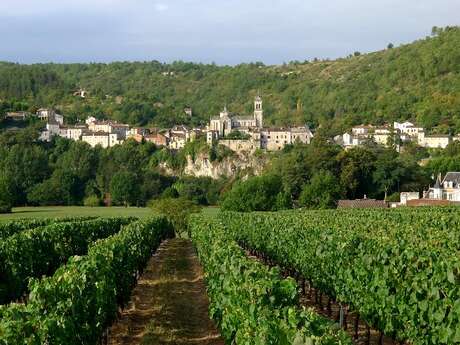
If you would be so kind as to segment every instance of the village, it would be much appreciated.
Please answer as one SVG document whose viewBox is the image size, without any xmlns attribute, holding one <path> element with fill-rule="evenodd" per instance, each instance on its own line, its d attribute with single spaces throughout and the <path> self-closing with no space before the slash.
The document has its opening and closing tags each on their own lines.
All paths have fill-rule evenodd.
<svg viewBox="0 0 460 345">
<path fill-rule="evenodd" d="M 150 142 L 157 146 L 175 150 L 183 149 L 187 143 L 201 138 L 205 139 L 208 145 L 222 145 L 237 153 L 253 154 L 257 150 L 280 151 L 287 145 L 298 143 L 309 144 L 314 135 L 308 126 L 278 127 L 264 127 L 263 101 L 259 95 L 254 98 L 254 113 L 249 116 L 241 116 L 231 113 L 225 106 L 218 116 L 211 117 L 206 127 L 190 128 L 184 125 L 177 125 L 168 129 L 134 127 L 111 120 L 99 120 L 92 116 L 87 118 L 84 123 L 73 125 L 65 125 L 64 116 L 51 109 L 39 109 L 34 116 L 47 123 L 41 132 L 39 139 L 48 143 L 55 136 L 88 143 L 92 147 L 110 148 L 131 139 L 140 142 Z M 405 121 L 382 126 L 362 125 L 353 127 L 350 132 L 334 137 L 334 142 L 346 150 L 365 145 L 370 142 L 387 147 L 393 147 L 399 152 L 404 144 L 411 142 L 420 147 L 431 149 L 444 149 L 454 141 L 460 141 L 460 135 L 455 136 L 440 134 L 428 135 L 426 129 L 416 126 L 413 122 Z M 419 192 L 402 192 L 400 201 L 396 203 L 364 198 L 359 200 L 343 200 L 338 203 L 338 208 L 390 207 L 446 204 L 460 202 L 460 173 L 450 172 L 443 177 L 437 176 L 435 186 L 429 186 L 422 196 Z M 30 115 L 24 112 L 9 112 L 6 117 L 17 121 L 26 119 Z M 192 116 L 192 108 L 185 108 L 187 115 Z"/>
<path fill-rule="evenodd" d="M 387 125 L 382 126 L 364 125 L 352 127 L 351 131 L 335 137 L 334 139 L 336 143 L 344 147 L 345 149 L 362 145 L 371 140 L 378 144 L 385 146 L 394 146 L 398 152 L 402 143 L 412 142 L 421 147 L 432 149 L 445 149 L 448 145 L 454 141 L 460 141 L 460 135 L 455 136 L 442 134 L 438 134 L 428 135 L 426 129 L 421 127 L 417 127 L 414 123 L 407 121 L 402 123 L 394 122 L 393 126 Z"/>
<path fill-rule="evenodd" d="M 261 96 L 257 96 L 254 101 L 254 115 L 245 117 L 230 113 L 225 106 L 217 117 L 212 117 L 206 127 L 190 128 L 184 125 L 177 125 L 168 129 L 130 127 L 129 125 L 107 120 L 99 120 L 94 117 L 88 117 L 84 123 L 73 125 L 65 125 L 64 116 L 59 114 L 53 109 L 40 109 L 36 112 L 35 116 L 47 123 L 40 135 L 40 141 L 50 141 L 55 136 L 88 143 L 92 148 L 99 145 L 103 148 L 108 148 L 120 144 L 129 139 L 133 139 L 139 142 L 145 141 L 150 142 L 160 147 L 166 147 L 173 150 L 179 150 L 185 147 L 187 142 L 192 142 L 201 137 L 205 138 L 209 145 L 217 144 L 225 146 L 236 152 L 247 152 L 251 153 L 258 149 L 263 149 L 269 151 L 277 151 L 282 149 L 287 145 L 297 143 L 309 144 L 313 136 L 308 126 L 304 126 L 281 128 L 263 126 L 263 104 Z M 6 113 L 6 118 L 18 120 L 24 119 L 28 116 L 25 112 Z M 190 116 L 192 115 L 192 108 L 183 110 Z"/>
<path fill-rule="evenodd" d="M 88 117 L 85 122 L 66 126 L 63 115 L 58 114 L 55 110 L 46 108 L 38 109 L 35 116 L 47 123 L 40 135 L 40 141 L 50 141 L 54 135 L 72 140 L 86 142 L 92 147 L 100 146 L 105 149 L 120 144 L 126 140 L 133 139 L 139 142 L 144 141 L 153 143 L 157 146 L 177 150 L 184 148 L 187 142 L 192 142 L 199 138 L 206 138 L 206 142 L 210 145 L 217 144 L 225 146 L 236 152 L 247 152 L 252 153 L 259 149 L 270 151 L 280 151 L 287 145 L 298 143 L 309 144 L 314 135 L 307 125 L 290 127 L 264 127 L 264 119 L 263 102 L 261 96 L 256 96 L 254 102 L 254 113 L 249 116 L 241 116 L 231 113 L 225 106 L 218 116 L 212 117 L 206 127 L 189 128 L 185 125 L 177 125 L 168 129 L 132 127 L 128 125 L 109 120 L 99 120 L 94 117 Z M 364 145 L 370 141 L 388 147 L 392 146 L 399 152 L 402 144 L 410 142 L 428 149 L 445 149 L 451 142 L 460 141 L 460 133 L 455 136 L 444 134 L 427 134 L 427 130 L 408 121 L 400 123 L 395 121 L 392 125 L 374 126 L 369 124 L 352 127 L 351 131 L 334 137 L 334 142 L 346 149 Z M 23 120 L 32 115 L 23 112 L 8 112 L 5 117 L 16 121 Z M 192 116 L 192 108 L 183 109 L 188 116 Z"/>
</svg>

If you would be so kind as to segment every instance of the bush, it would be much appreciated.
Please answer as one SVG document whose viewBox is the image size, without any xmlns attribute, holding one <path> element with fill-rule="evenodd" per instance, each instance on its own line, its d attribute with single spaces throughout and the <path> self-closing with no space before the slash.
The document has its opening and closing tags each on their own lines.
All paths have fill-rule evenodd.
<svg viewBox="0 0 460 345">
<path fill-rule="evenodd" d="M 280 177 L 275 175 L 267 175 L 263 176 L 249 178 L 247 181 L 236 183 L 230 192 L 226 195 L 222 205 L 222 209 L 226 210 L 242 212 L 261 211 L 273 211 L 278 209 L 278 206 L 282 208 L 286 208 L 286 199 L 284 195 L 278 195 L 283 192 L 282 190 L 282 182 Z"/>
<path fill-rule="evenodd" d="M 117 205 L 122 205 L 127 207 L 134 204 L 138 201 L 138 197 L 140 193 L 140 187 L 139 182 L 135 174 L 130 172 L 121 171 L 115 174 L 112 178 L 110 185 L 110 190 L 113 203 Z"/>
<path fill-rule="evenodd" d="M 102 201 L 95 195 L 91 195 L 93 196 L 89 196 L 84 199 L 84 206 L 89 207 L 97 207 L 102 205 Z"/>
<path fill-rule="evenodd" d="M 305 185 L 299 198 L 299 205 L 305 207 L 315 209 L 323 209 L 336 207 L 337 201 L 341 196 L 342 194 L 341 188 L 335 176 L 331 172 L 323 170 L 313 176 L 309 183 Z"/>
<path fill-rule="evenodd" d="M 400 202 L 400 193 L 396 192 L 387 197 L 386 201 L 391 202 Z"/>
<path fill-rule="evenodd" d="M 12 209 L 12 206 L 9 204 L 3 203 L 5 202 L 0 201 L 0 214 L 11 213 Z"/>
<path fill-rule="evenodd" d="M 173 225 L 177 233 L 184 233 L 188 231 L 188 221 L 191 214 L 200 212 L 201 207 L 192 201 L 184 198 L 166 198 L 164 199 L 154 200 L 149 203 L 151 208 L 156 212 L 165 215 L 168 219 Z"/>
</svg>

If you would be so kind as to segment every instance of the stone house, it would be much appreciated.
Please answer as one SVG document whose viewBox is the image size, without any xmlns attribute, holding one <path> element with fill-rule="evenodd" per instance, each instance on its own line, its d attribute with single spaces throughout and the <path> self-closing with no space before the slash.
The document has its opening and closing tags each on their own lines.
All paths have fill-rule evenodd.
<svg viewBox="0 0 460 345">
<path fill-rule="evenodd" d="M 157 146 L 163 147 L 167 147 L 169 142 L 167 137 L 164 135 L 158 132 L 154 132 L 154 133 L 146 135 L 145 137 L 145 141 L 150 142 L 156 145 Z"/>
<path fill-rule="evenodd" d="M 127 135 L 129 131 L 130 130 L 128 125 L 124 124 L 120 124 L 114 121 L 93 121 L 88 124 L 88 129 L 92 132 L 102 132 L 110 134 L 114 133 L 117 134 L 120 139 L 126 139 Z"/>
<path fill-rule="evenodd" d="M 86 125 L 76 125 L 74 126 L 68 126 L 67 128 L 65 137 L 68 139 L 72 140 L 77 141 L 81 140 L 83 133 L 87 129 Z"/>
<path fill-rule="evenodd" d="M 29 113 L 22 111 L 18 112 L 8 112 L 5 114 L 5 118 L 8 119 L 15 121 L 22 121 L 26 120 L 29 115 Z"/>
<path fill-rule="evenodd" d="M 418 145 L 422 147 L 429 148 L 434 148 L 432 149 L 440 148 L 444 149 L 445 148 L 452 142 L 452 137 L 449 135 L 437 134 L 439 135 L 427 135 L 426 136 L 425 131 L 422 131 L 418 133 Z"/>
<path fill-rule="evenodd" d="M 65 124 L 64 123 L 64 118 L 62 115 L 58 114 L 52 109 L 45 108 L 41 108 L 37 110 L 36 114 L 39 119 L 44 121 L 51 122 L 49 121 L 56 122 L 61 125 Z"/>
<path fill-rule="evenodd" d="M 119 139 L 118 134 L 114 133 L 107 133 L 102 131 L 96 132 L 89 131 L 85 131 L 81 138 L 82 141 L 87 143 L 93 148 L 99 145 L 103 148 L 108 148 L 122 143 L 123 141 Z"/>
</svg>

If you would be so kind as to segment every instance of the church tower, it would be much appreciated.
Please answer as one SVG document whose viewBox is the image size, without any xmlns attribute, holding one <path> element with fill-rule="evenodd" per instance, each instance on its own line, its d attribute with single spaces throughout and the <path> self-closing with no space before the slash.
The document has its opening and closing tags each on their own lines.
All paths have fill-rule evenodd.
<svg viewBox="0 0 460 345">
<path fill-rule="evenodd" d="M 263 104 L 262 99 L 259 95 L 257 96 L 256 96 L 254 104 L 254 118 L 256 121 L 256 125 L 258 128 L 262 128 L 263 126 Z"/>
</svg>

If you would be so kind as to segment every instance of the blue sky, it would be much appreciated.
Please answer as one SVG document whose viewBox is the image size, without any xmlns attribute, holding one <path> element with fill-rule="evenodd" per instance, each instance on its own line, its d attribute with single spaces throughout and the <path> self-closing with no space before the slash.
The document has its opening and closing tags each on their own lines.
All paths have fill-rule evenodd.
<svg viewBox="0 0 460 345">
<path fill-rule="evenodd" d="M 460 0 L 249 0 L 0 0 L 0 60 L 26 63 L 43 62 L 77 62 L 141 60 L 158 60 L 168 62 L 176 60 L 224 64 L 237 64 L 242 62 L 261 61 L 267 64 L 278 64 L 292 60 L 302 60 L 315 58 L 334 58 L 347 55 L 355 51 L 368 52 L 382 49 L 390 42 L 396 44 L 407 43 L 430 34 L 432 26 L 460 25 Z"/>
</svg>

